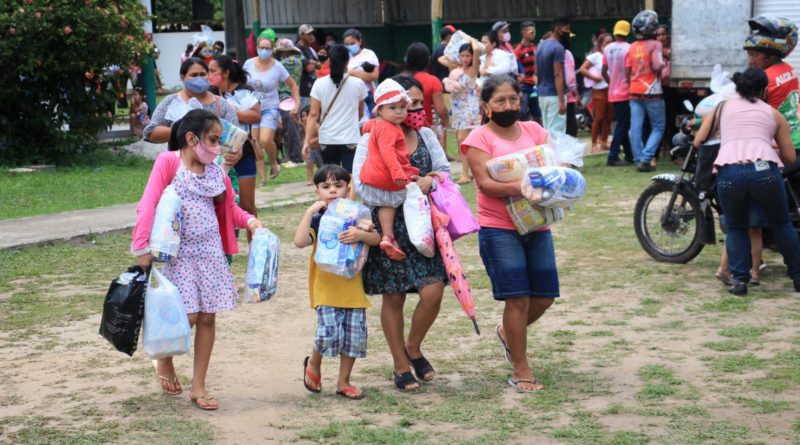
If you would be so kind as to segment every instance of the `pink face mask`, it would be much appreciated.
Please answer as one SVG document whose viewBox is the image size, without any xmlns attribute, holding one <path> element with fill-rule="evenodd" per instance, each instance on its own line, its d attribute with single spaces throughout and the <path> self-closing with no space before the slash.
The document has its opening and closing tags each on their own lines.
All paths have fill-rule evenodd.
<svg viewBox="0 0 800 445">
<path fill-rule="evenodd" d="M 408 110 L 407 116 L 404 121 L 403 124 L 410 129 L 414 131 L 419 131 L 423 127 L 427 125 L 427 117 L 424 108 L 421 108 L 413 110 Z"/>
<path fill-rule="evenodd" d="M 214 160 L 221 152 L 220 146 L 218 145 L 211 147 L 209 147 L 202 143 L 198 137 L 197 144 L 192 148 L 199 161 L 204 164 L 210 164 L 214 162 Z"/>
</svg>

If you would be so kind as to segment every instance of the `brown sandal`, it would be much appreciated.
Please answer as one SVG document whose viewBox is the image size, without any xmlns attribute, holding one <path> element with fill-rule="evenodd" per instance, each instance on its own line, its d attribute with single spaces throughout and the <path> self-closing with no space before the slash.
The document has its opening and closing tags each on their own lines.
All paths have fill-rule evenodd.
<svg viewBox="0 0 800 445">
<path fill-rule="evenodd" d="M 183 389 L 180 381 L 177 375 L 170 378 L 158 374 L 158 363 L 157 359 L 152 361 L 156 374 L 157 380 L 163 392 L 169 395 L 178 395 L 182 393 Z M 167 385 L 169 384 L 173 384 L 175 388 L 174 390 L 170 390 Z"/>
<path fill-rule="evenodd" d="M 205 395 L 196 397 L 190 396 L 190 399 L 194 402 L 197 407 L 203 410 L 207 410 L 211 411 L 219 409 L 219 405 L 214 397 L 207 394 Z"/>
</svg>

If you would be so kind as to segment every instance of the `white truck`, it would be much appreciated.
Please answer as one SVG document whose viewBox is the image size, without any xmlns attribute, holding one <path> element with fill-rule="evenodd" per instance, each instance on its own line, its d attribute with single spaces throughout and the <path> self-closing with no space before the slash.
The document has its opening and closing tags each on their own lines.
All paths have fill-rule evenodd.
<svg viewBox="0 0 800 445">
<path fill-rule="evenodd" d="M 709 87 L 712 69 L 715 64 L 721 64 L 723 69 L 731 73 L 745 69 L 747 65 L 747 54 L 742 48 L 745 39 L 749 32 L 748 20 L 752 17 L 763 14 L 771 14 L 789 19 L 800 27 L 800 0 L 672 0 L 672 61 L 670 86 L 682 89 L 700 89 Z M 795 68 L 796 72 L 800 73 L 800 49 L 796 49 L 784 60 Z"/>
</svg>

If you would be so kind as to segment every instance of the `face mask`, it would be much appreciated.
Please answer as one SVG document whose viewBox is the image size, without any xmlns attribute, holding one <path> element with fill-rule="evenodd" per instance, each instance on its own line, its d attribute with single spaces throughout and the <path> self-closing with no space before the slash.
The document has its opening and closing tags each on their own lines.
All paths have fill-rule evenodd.
<svg viewBox="0 0 800 445">
<path fill-rule="evenodd" d="M 346 47 L 351 55 L 354 55 L 360 51 L 360 45 L 358 44 L 355 44 L 351 45 L 346 45 Z"/>
<path fill-rule="evenodd" d="M 418 108 L 420 109 L 408 110 L 407 116 L 403 122 L 405 126 L 414 131 L 419 131 L 423 127 L 427 125 L 427 118 L 425 110 L 422 108 Z"/>
<path fill-rule="evenodd" d="M 499 112 L 490 111 L 490 120 L 502 127 L 508 127 L 514 124 L 518 119 L 519 113 L 519 109 L 513 109 Z"/>
<path fill-rule="evenodd" d="M 258 57 L 263 60 L 268 59 L 272 56 L 272 50 L 259 48 L 257 51 Z"/>
<path fill-rule="evenodd" d="M 191 92 L 195 94 L 199 94 L 203 93 L 208 90 L 209 86 L 209 81 L 207 77 L 196 77 L 188 80 L 184 81 L 184 87 Z"/>
<path fill-rule="evenodd" d="M 323 63 L 328 60 L 328 56 L 326 55 L 319 55 L 318 58 L 319 62 L 321 62 Z"/>
<path fill-rule="evenodd" d="M 208 78 L 209 84 L 212 86 L 217 86 L 221 83 L 222 79 L 222 75 L 219 73 L 215 74 L 209 74 L 207 78 Z"/>
<path fill-rule="evenodd" d="M 215 159 L 221 152 L 220 146 L 219 145 L 212 147 L 205 146 L 197 137 L 197 144 L 192 148 L 195 154 L 199 161 L 203 164 L 209 164 L 213 163 Z"/>
<path fill-rule="evenodd" d="M 565 50 L 568 50 L 570 46 L 570 42 L 571 38 L 569 34 L 563 34 L 559 40 L 560 44 L 562 45 Z"/>
<path fill-rule="evenodd" d="M 511 40 L 511 36 L 510 32 L 506 32 L 502 34 L 501 35 L 500 37 L 503 42 L 508 42 Z"/>
</svg>

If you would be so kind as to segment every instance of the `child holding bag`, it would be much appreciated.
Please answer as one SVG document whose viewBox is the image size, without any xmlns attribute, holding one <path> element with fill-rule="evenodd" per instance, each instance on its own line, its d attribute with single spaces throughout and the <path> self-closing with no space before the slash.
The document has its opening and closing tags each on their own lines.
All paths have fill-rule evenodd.
<svg viewBox="0 0 800 445">
<path fill-rule="evenodd" d="M 340 356 L 340 365 L 336 393 L 352 400 L 364 398 L 364 393 L 350 382 L 350 377 L 356 358 L 365 358 L 367 339 L 366 308 L 369 304 L 365 295 L 362 278 L 360 272 L 350 279 L 323 271 L 315 264 L 314 255 L 317 247 L 320 222 L 327 205 L 339 198 L 345 198 L 348 194 L 350 175 L 343 167 L 333 164 L 326 164 L 317 171 L 314 177 L 316 193 L 320 200 L 310 206 L 298 226 L 294 239 L 295 246 L 299 248 L 313 245 L 309 265 L 309 290 L 311 307 L 317 311 L 317 327 L 312 354 L 304 359 L 304 387 L 310 391 L 318 394 L 321 390 L 321 366 L 323 356 Z M 348 244 L 360 242 L 374 246 L 380 242 L 380 235 L 370 229 L 369 231 L 353 226 L 340 233 L 338 242 Z"/>
<path fill-rule="evenodd" d="M 133 231 L 132 251 L 141 267 L 148 267 L 152 260 L 148 244 L 156 206 L 164 189 L 170 184 L 174 186 L 182 201 L 181 210 L 183 217 L 181 240 L 177 257 L 165 265 L 163 273 L 179 290 L 190 324 L 196 327 L 191 400 L 202 410 L 215 410 L 220 406 L 206 389 L 205 382 L 215 335 L 215 313 L 235 308 L 238 291 L 225 256 L 239 253 L 233 226 L 253 231 L 264 224 L 235 204 L 235 196 L 229 177 L 213 161 L 220 152 L 219 141 L 223 130 L 219 118 L 209 111 L 198 109 L 191 111 L 172 125 L 167 151 L 157 157 L 141 200 L 137 207 L 137 221 Z M 153 361 L 159 383 L 164 392 L 171 395 L 181 394 L 182 388 L 172 362 L 172 357 Z"/>
<path fill-rule="evenodd" d="M 368 154 L 360 173 L 359 179 L 363 183 L 376 188 L 404 195 L 405 185 L 412 181 L 419 173 L 419 169 L 411 165 L 403 131 L 399 125 L 405 121 L 408 114 L 407 108 L 410 101 L 404 88 L 392 79 L 385 79 L 375 91 L 375 108 L 379 117 L 373 123 L 368 144 Z M 388 202 L 364 202 L 368 205 L 380 207 L 378 214 L 382 236 L 379 247 L 391 259 L 395 261 L 403 260 L 406 256 L 395 239 L 393 230 L 396 208 Z"/>
</svg>

